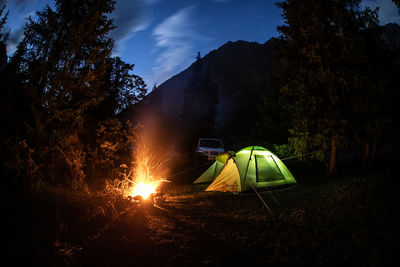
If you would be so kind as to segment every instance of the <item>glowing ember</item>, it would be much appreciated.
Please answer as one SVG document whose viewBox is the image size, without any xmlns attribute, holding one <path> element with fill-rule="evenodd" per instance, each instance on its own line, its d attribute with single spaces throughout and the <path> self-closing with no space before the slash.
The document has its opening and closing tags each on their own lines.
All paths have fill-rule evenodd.
<svg viewBox="0 0 400 267">
<path fill-rule="evenodd" d="M 150 195 L 156 193 L 157 184 L 155 183 L 148 183 L 140 182 L 134 186 L 130 194 L 133 197 L 137 196 L 141 196 L 143 199 L 147 199 Z"/>
</svg>

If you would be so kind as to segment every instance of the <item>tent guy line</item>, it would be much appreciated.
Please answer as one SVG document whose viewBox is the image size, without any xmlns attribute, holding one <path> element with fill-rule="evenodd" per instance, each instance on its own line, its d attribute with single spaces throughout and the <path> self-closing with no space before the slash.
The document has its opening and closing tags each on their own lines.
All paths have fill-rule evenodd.
<svg viewBox="0 0 400 267">
<path fill-rule="evenodd" d="M 204 163 L 196 167 L 192 168 L 177 172 L 171 175 L 171 177 L 172 177 L 186 173 L 191 171 L 196 170 L 200 168 L 210 164 L 211 163 L 208 162 Z"/>
<path fill-rule="evenodd" d="M 297 156 L 291 157 L 280 159 L 281 161 L 290 160 L 288 159 L 302 158 L 302 157 L 314 154 L 320 151 L 319 149 L 318 151 L 316 151 L 304 154 Z"/>
</svg>

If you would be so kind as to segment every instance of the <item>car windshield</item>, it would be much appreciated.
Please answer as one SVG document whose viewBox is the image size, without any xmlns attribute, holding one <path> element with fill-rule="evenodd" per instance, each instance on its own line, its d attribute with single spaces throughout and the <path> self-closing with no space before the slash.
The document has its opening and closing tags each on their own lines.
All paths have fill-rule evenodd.
<svg viewBox="0 0 400 267">
<path fill-rule="evenodd" d="M 223 148 L 222 143 L 221 141 L 217 140 L 200 140 L 199 146 L 201 147 L 218 148 Z"/>
</svg>

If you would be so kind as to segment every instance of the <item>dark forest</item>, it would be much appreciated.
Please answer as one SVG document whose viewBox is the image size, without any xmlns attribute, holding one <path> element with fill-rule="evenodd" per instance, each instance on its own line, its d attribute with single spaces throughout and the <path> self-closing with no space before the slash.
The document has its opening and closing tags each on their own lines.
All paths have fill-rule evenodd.
<svg viewBox="0 0 400 267">
<path fill-rule="evenodd" d="M 1 176 L 7 259 L 12 265 L 68 266 L 95 265 L 129 266 L 222 265 L 349 265 L 384 266 L 394 262 L 400 239 L 397 214 L 400 199 L 399 182 L 395 167 L 399 158 L 400 46 L 400 25 L 394 24 L 380 25 L 378 9 L 360 8 L 361 0 L 289 0 L 278 2 L 285 23 L 277 28 L 279 36 L 261 44 L 240 41 L 227 43 L 206 55 L 198 55 L 189 68 L 150 90 L 141 77 L 135 74 L 135 67 L 114 54 L 115 45 L 110 33 L 116 26 L 110 16 L 116 4 L 111 0 L 68 1 L 55 0 L 54 8 L 47 6 L 26 21 L 23 38 L 12 55 L 7 56 L 8 33 L 5 26 L 9 15 L 6 5 L 0 6 L 0 60 Z M 277 175 L 285 176 L 283 164 L 293 179 L 293 185 L 280 187 L 258 185 L 259 181 L 278 179 L 262 177 L 261 157 L 268 154 L 273 160 Z M 215 166 L 213 180 L 221 179 L 233 163 L 238 168 L 227 183 L 239 178 L 236 188 L 208 192 L 209 184 L 192 183 Z M 200 138 L 223 140 L 223 151 L 199 156 Z M 249 156 L 241 163 L 244 146 Z M 400 17 L 400 1 L 394 1 Z M 249 176 L 254 164 L 254 179 Z"/>
</svg>

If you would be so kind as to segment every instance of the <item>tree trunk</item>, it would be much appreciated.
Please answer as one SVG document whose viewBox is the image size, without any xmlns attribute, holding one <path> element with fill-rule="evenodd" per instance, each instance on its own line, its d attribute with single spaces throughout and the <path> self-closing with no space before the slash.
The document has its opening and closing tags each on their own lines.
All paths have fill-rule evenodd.
<svg viewBox="0 0 400 267">
<path fill-rule="evenodd" d="M 331 146 L 331 152 L 330 163 L 329 172 L 332 176 L 333 175 L 336 173 L 336 168 L 337 152 L 337 148 L 336 137 L 332 137 Z"/>
<path fill-rule="evenodd" d="M 364 146 L 363 161 L 363 166 L 364 168 L 367 167 L 370 155 L 370 145 L 368 141 L 367 141 Z"/>
<path fill-rule="evenodd" d="M 369 164 L 372 164 L 375 158 L 376 151 L 377 145 L 377 139 L 375 136 L 373 143 L 373 145 L 370 158 L 369 160 Z"/>
</svg>

